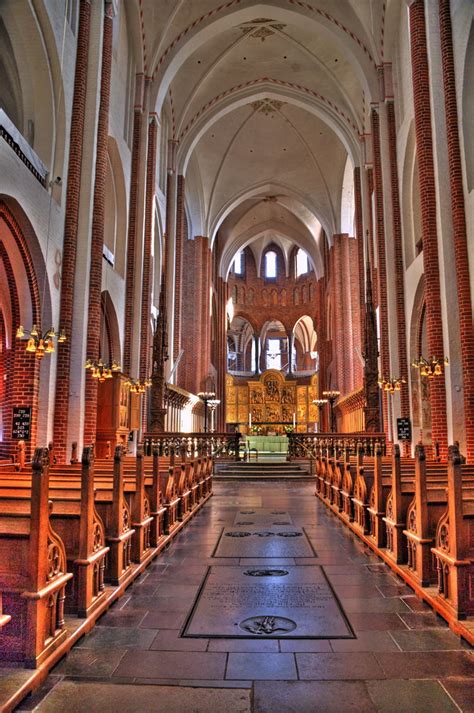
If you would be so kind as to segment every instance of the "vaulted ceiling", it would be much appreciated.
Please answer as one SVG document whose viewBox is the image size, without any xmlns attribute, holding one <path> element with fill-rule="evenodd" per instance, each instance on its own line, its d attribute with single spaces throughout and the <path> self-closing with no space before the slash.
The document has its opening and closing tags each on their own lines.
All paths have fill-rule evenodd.
<svg viewBox="0 0 474 713">
<path fill-rule="evenodd" d="M 142 29 L 146 51 L 146 73 L 153 76 L 153 101 L 159 113 L 163 108 L 168 118 L 171 136 L 178 141 L 178 171 L 186 175 L 186 202 L 191 231 L 215 239 L 219 234 L 218 249 L 222 259 L 221 272 L 225 276 L 235 250 L 272 234 L 297 244 L 308 252 L 318 273 L 323 270 L 320 251 L 321 227 L 329 238 L 340 229 L 343 179 L 348 159 L 353 167 L 362 162 L 360 138 L 366 130 L 370 103 L 378 99 L 377 65 L 388 55 L 384 37 L 398 5 L 390 0 L 273 0 L 266 2 L 243 0 L 142 0 Z"/>
</svg>

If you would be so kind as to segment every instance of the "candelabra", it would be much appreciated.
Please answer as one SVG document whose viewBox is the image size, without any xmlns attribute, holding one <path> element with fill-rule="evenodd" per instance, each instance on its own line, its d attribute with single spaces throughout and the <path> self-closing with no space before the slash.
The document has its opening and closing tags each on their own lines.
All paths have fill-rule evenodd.
<svg viewBox="0 0 474 713">
<path fill-rule="evenodd" d="M 198 392 L 197 396 L 204 402 L 205 409 L 204 418 L 204 432 L 207 432 L 208 416 L 208 405 L 210 401 L 214 400 L 216 395 L 215 392 Z"/>
<path fill-rule="evenodd" d="M 54 341 L 56 337 L 59 344 L 65 342 L 67 338 L 65 332 L 61 328 L 58 333 L 52 328 L 42 334 L 39 325 L 34 324 L 31 331 L 25 330 L 21 324 L 17 329 L 16 334 L 16 339 L 21 339 L 25 336 L 29 336 L 25 350 L 31 353 L 35 353 L 36 358 L 42 359 L 46 353 L 51 353 L 55 351 L 55 346 Z"/>
<path fill-rule="evenodd" d="M 318 407 L 319 418 L 318 423 L 318 430 L 321 431 L 322 429 L 322 416 L 324 407 L 327 402 L 328 404 L 328 399 L 326 398 L 322 398 L 324 399 L 315 399 L 311 402 Z"/>
<path fill-rule="evenodd" d="M 129 379 L 126 383 L 131 393 L 144 394 L 147 388 L 151 387 L 152 383 L 151 379 L 146 379 L 142 381 L 140 380 L 135 380 Z"/>
<path fill-rule="evenodd" d="M 428 360 L 421 356 L 419 358 L 412 361 L 411 366 L 420 370 L 421 376 L 430 378 L 431 379 L 442 374 L 443 372 L 443 366 L 449 366 L 449 361 L 448 357 L 440 358 L 433 356 Z"/>
<path fill-rule="evenodd" d="M 330 405 L 330 428 L 331 432 L 336 432 L 336 426 L 334 409 L 334 405 L 337 399 L 340 395 L 340 391 L 336 389 L 331 390 L 323 391 L 321 395 L 327 399 Z"/>
<path fill-rule="evenodd" d="M 379 387 L 386 392 L 392 394 L 396 391 L 400 391 L 402 384 L 406 383 L 405 377 L 400 377 L 396 378 L 392 377 L 384 378 L 386 377 L 379 377 L 378 382 Z"/>
<path fill-rule="evenodd" d="M 214 414 L 216 410 L 218 405 L 220 404 L 220 400 L 218 399 L 209 399 L 207 403 L 208 408 L 210 412 L 210 430 L 211 434 L 215 430 L 214 425 Z"/>
<path fill-rule="evenodd" d="M 96 362 L 91 359 L 87 359 L 84 369 L 90 370 L 92 378 L 96 379 L 101 383 L 113 377 L 113 373 L 120 372 L 121 367 L 114 359 L 111 364 L 106 364 L 101 358 Z"/>
</svg>

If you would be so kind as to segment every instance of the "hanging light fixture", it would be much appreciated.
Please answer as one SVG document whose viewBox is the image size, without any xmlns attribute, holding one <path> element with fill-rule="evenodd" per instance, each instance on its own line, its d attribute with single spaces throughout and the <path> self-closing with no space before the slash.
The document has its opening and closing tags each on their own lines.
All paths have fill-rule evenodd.
<svg viewBox="0 0 474 713">
<path fill-rule="evenodd" d="M 90 359 L 87 360 L 85 364 L 85 369 L 90 370 L 92 378 L 97 380 L 101 383 L 113 377 L 113 374 L 122 371 L 120 366 L 114 359 L 111 365 L 105 364 L 100 357 L 97 363 Z"/>
<path fill-rule="evenodd" d="M 125 384 L 129 389 L 131 393 L 141 394 L 145 393 L 146 389 L 151 387 L 152 383 L 151 379 L 146 379 L 142 381 L 140 379 L 136 380 L 129 379 Z"/>
<path fill-rule="evenodd" d="M 443 372 L 443 366 L 449 366 L 449 361 L 448 357 L 440 358 L 433 356 L 428 360 L 421 356 L 419 358 L 412 361 L 411 366 L 420 370 L 421 376 L 431 379 L 442 374 Z"/>
<path fill-rule="evenodd" d="M 405 377 L 400 377 L 396 378 L 392 377 L 384 378 L 386 377 L 379 377 L 378 382 L 379 387 L 386 392 L 392 394 L 396 391 L 400 391 L 402 384 L 406 383 Z"/>
<path fill-rule="evenodd" d="M 36 358 L 42 359 L 45 354 L 55 352 L 55 338 L 59 344 L 65 342 L 67 338 L 65 333 L 62 329 L 57 332 L 52 328 L 42 334 L 39 325 L 33 324 L 31 331 L 27 330 L 21 325 L 17 328 L 16 335 L 16 339 L 22 339 L 26 336 L 28 337 L 25 350 L 30 353 L 35 353 Z"/>
</svg>

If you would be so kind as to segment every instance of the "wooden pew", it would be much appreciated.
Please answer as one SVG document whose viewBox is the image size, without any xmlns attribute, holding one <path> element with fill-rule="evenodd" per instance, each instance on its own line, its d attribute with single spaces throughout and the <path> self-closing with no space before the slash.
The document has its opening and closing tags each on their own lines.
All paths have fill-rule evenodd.
<svg viewBox="0 0 474 713">
<path fill-rule="evenodd" d="M 350 457 L 344 464 L 344 469 L 341 487 L 340 489 L 342 504 L 341 517 L 348 522 L 354 522 L 354 514 L 353 491 L 358 469 L 362 466 L 364 458 L 364 452 L 363 448 L 359 448 L 356 457 Z"/>
<path fill-rule="evenodd" d="M 67 633 L 64 623 L 64 604 L 66 585 L 73 575 L 66 572 L 66 557 L 64 545 L 50 523 L 48 494 L 49 464 L 47 449 L 37 448 L 32 462 L 31 495 L 28 508 L 21 512 L 9 512 L 9 503 L 4 510 L 0 499 L 0 561 L 2 565 L 0 575 L 0 590 L 2 594 L 3 607 L 12 620 L 2 628 L 0 640 L 0 659 L 9 662 L 20 662 L 29 667 L 37 667 L 65 640 Z"/>
<path fill-rule="evenodd" d="M 392 450 L 391 487 L 386 500 L 384 521 L 386 530 L 386 550 L 391 559 L 398 564 L 405 563 L 408 558 L 407 541 L 404 532 L 406 528 L 406 514 L 414 493 L 415 459 L 401 459 L 399 444 L 394 444 Z"/>
<path fill-rule="evenodd" d="M 435 545 L 432 549 L 438 576 L 438 600 L 449 613 L 459 619 L 474 615 L 474 490 L 471 485 L 474 474 L 474 465 L 464 465 L 457 446 L 449 447 L 448 470 L 447 508 L 438 523 L 435 538 Z"/>
<path fill-rule="evenodd" d="M 422 586 L 428 586 L 437 582 L 438 575 L 432 555 L 431 550 L 434 544 L 438 522 L 445 511 L 447 504 L 448 471 L 447 463 L 427 462 L 423 446 L 417 445 L 415 451 L 415 479 L 414 496 L 408 508 L 406 526 L 404 533 L 407 539 L 408 555 L 408 567 L 412 572 L 415 581 Z M 466 475 L 463 487 L 474 486 L 474 480 Z"/>
</svg>

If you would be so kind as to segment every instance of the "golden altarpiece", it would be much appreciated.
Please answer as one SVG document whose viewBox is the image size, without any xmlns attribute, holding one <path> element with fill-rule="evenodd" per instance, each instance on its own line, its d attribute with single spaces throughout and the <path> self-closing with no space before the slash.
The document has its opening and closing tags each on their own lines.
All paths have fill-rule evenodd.
<svg viewBox="0 0 474 713">
<path fill-rule="evenodd" d="M 244 384 L 227 373 L 226 380 L 226 423 L 235 427 L 243 433 L 284 434 L 286 429 L 292 429 L 298 432 L 314 431 L 319 418 L 318 409 L 311 401 L 318 398 L 318 377 L 315 373 L 307 383 L 299 383 L 297 379 L 286 379 L 284 374 L 277 370 L 270 369 L 261 374 L 258 380 L 249 380 Z"/>
</svg>

